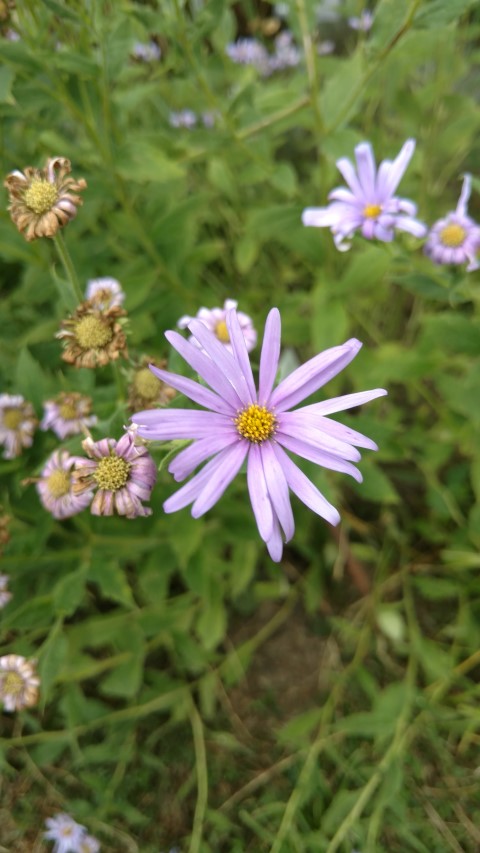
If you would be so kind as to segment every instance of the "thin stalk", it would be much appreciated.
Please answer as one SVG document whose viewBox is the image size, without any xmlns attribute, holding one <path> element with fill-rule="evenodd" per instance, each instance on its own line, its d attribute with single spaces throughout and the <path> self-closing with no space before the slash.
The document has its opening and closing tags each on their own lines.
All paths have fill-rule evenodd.
<svg viewBox="0 0 480 853">
<path fill-rule="evenodd" d="M 75 304 L 83 302 L 84 298 L 72 260 L 67 248 L 63 235 L 59 230 L 53 238 L 53 240 L 59 257 L 62 263 L 70 288 L 71 294 L 75 300 Z"/>
<path fill-rule="evenodd" d="M 197 783 L 197 797 L 193 821 L 192 833 L 190 841 L 189 853 L 199 853 L 202 839 L 204 819 L 208 800 L 208 771 L 207 767 L 205 743 L 202 721 L 194 703 L 192 702 L 190 717 L 190 721 L 192 729 L 194 745 Z"/>
</svg>

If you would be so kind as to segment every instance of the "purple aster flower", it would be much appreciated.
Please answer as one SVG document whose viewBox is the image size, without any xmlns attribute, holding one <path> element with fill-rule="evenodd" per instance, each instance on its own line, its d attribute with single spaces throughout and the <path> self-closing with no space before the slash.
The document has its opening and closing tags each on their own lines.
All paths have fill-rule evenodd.
<svg viewBox="0 0 480 853">
<path fill-rule="evenodd" d="M 208 309 L 204 307 L 200 308 L 195 318 L 186 315 L 180 318 L 177 324 L 178 328 L 183 329 L 188 328 L 190 323 L 195 319 L 199 320 L 210 330 L 229 352 L 233 352 L 226 320 L 226 316 L 229 310 L 236 309 L 238 304 L 236 300 L 226 298 L 223 308 L 219 308 Z M 237 316 L 245 341 L 248 353 L 256 346 L 257 338 L 257 333 L 253 325 L 253 321 L 249 316 L 242 312 L 237 312 Z M 201 345 L 195 336 L 191 336 L 189 340 L 201 349 Z"/>
<path fill-rule="evenodd" d="M 88 427 L 94 426 L 97 422 L 96 416 L 90 414 L 92 405 L 91 398 L 76 392 L 61 392 L 55 399 L 46 401 L 44 405 L 44 416 L 40 424 L 40 428 L 45 431 L 51 428 L 61 441 L 69 436 L 82 433 Z"/>
<path fill-rule="evenodd" d="M 318 227 L 330 227 L 337 248 L 342 251 L 350 249 L 350 241 L 355 231 L 360 230 L 365 238 L 389 242 L 393 240 L 395 229 L 406 231 L 417 237 L 424 237 L 427 231 L 425 225 L 416 219 L 416 206 L 413 202 L 393 195 L 406 169 L 415 149 L 415 140 L 409 138 L 393 162 L 386 160 L 382 162 L 377 171 L 372 147 L 369 143 L 363 142 L 355 148 L 357 172 L 348 158 L 342 158 L 337 161 L 337 166 L 350 188 L 341 187 L 334 189 L 329 195 L 331 204 L 323 208 L 308 208 L 303 211 L 302 218 L 303 225 Z"/>
<path fill-rule="evenodd" d="M 472 271 L 479 268 L 480 264 L 477 258 L 477 254 L 480 248 L 480 227 L 467 215 L 467 206 L 471 191 L 471 175 L 465 175 L 462 189 L 456 210 L 449 213 L 433 225 L 428 235 L 424 248 L 425 253 L 437 264 L 450 264 L 459 265 L 468 262 L 467 271 Z"/>
<path fill-rule="evenodd" d="M 361 481 L 361 474 L 352 463 L 361 459 L 357 447 L 378 449 L 372 440 L 326 416 L 385 395 L 386 391 L 379 389 L 346 395 L 291 411 L 293 407 L 316 391 L 343 369 L 359 351 L 361 343 L 355 339 L 321 353 L 291 373 L 274 389 L 280 353 L 280 313 L 275 307 L 268 315 L 260 360 L 259 385 L 257 393 L 244 337 L 235 310 L 228 311 L 226 321 L 233 352 L 228 352 L 211 331 L 196 319 L 188 326 L 202 350 L 172 331 L 166 333 L 167 339 L 210 388 L 182 376 L 159 370 L 155 374 L 209 411 L 194 411 L 189 409 L 149 410 L 136 413 L 132 419 L 141 437 L 156 440 L 192 439 L 193 443 L 176 455 L 168 468 L 178 482 L 184 480 L 202 463 L 210 459 L 192 479 L 165 502 L 164 510 L 169 513 L 193 504 L 191 512 L 195 519 L 209 510 L 219 499 L 246 461 L 247 465 L 247 484 L 258 529 L 274 562 L 282 557 L 282 529 L 287 542 L 294 534 L 294 522 L 289 496 L 289 488 L 311 509 L 334 525 L 341 519 L 338 512 L 289 457 L 287 450 L 326 468 L 346 473 Z"/>
<path fill-rule="evenodd" d="M 53 818 L 46 818 L 45 823 L 47 830 L 43 835 L 46 840 L 54 841 L 54 845 L 52 853 L 71 853 L 80 849 L 79 846 L 85 837 L 85 827 L 79 824 L 66 813 L 59 813 Z"/>
<path fill-rule="evenodd" d="M 107 310 L 115 306 L 121 306 L 125 298 L 125 294 L 119 282 L 115 278 L 109 277 L 101 277 L 87 281 L 87 286 L 85 296 L 86 300 L 94 300 L 97 306 L 102 310 Z"/>
<path fill-rule="evenodd" d="M 0 394 L 0 445 L 4 445 L 3 458 L 12 459 L 20 455 L 24 447 L 30 447 L 33 442 L 33 435 L 38 423 L 33 406 L 20 395 Z"/>
<path fill-rule="evenodd" d="M 85 490 L 97 489 L 91 508 L 91 513 L 95 515 L 112 515 L 116 513 L 129 519 L 152 514 L 151 509 L 143 506 L 142 501 L 149 500 L 156 478 L 156 466 L 144 445 L 136 444 L 134 436 L 128 432 L 118 441 L 109 438 L 94 442 L 90 437 L 84 440 L 81 444 L 90 459 L 77 458 L 75 470 L 73 474 L 75 494 L 81 495 Z"/>
<path fill-rule="evenodd" d="M 93 494 L 92 490 L 79 494 L 75 493 L 73 487 L 72 469 L 78 457 L 71 456 L 66 450 L 58 450 L 53 452 L 47 461 L 42 471 L 40 479 L 36 482 L 36 487 L 43 505 L 56 519 L 65 519 L 81 512 L 90 504 Z"/>
</svg>

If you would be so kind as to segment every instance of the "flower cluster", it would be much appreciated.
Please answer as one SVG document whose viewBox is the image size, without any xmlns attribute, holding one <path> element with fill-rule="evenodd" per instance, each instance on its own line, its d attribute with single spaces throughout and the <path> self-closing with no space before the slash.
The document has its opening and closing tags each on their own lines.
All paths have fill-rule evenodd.
<svg viewBox="0 0 480 853">
<path fill-rule="evenodd" d="M 392 242 L 396 230 L 408 232 L 418 238 L 427 237 L 424 248 L 425 253 L 436 263 L 460 265 L 467 263 L 467 272 L 479 267 L 477 255 L 480 249 L 480 227 L 468 216 L 467 205 L 471 190 L 471 177 L 466 174 L 457 208 L 435 223 L 430 230 L 416 218 L 417 206 L 411 201 L 396 195 L 397 188 L 414 153 L 415 140 L 408 139 L 394 161 L 383 160 L 377 171 L 372 146 L 365 141 L 355 148 L 356 167 L 346 158 L 340 158 L 336 164 L 348 186 L 335 188 L 329 193 L 330 204 L 323 208 L 306 208 L 302 215 L 302 221 L 305 226 L 330 227 L 336 247 L 341 251 L 349 250 L 354 232 L 360 231 L 367 240 L 376 239 L 383 242 Z"/>
<path fill-rule="evenodd" d="M 12 712 L 31 707 L 37 703 L 40 680 L 35 669 L 35 661 L 27 659 L 19 655 L 10 654 L 0 657 L 0 699 L 5 711 Z"/>
<path fill-rule="evenodd" d="M 55 842 L 52 853 L 99 853 L 100 849 L 100 844 L 97 839 L 87 833 L 86 829 L 83 825 L 79 824 L 69 815 L 65 813 L 59 813 L 53 818 L 46 818 L 45 823 L 47 829 L 44 833 L 44 839 Z"/>
<path fill-rule="evenodd" d="M 341 519 L 338 512 L 290 458 L 286 450 L 327 468 L 349 474 L 360 481 L 362 475 L 352 463 L 361 459 L 357 447 L 377 449 L 372 440 L 326 416 L 385 395 L 386 391 L 379 389 L 348 395 L 297 409 L 292 408 L 323 386 L 354 358 L 362 345 L 355 338 L 318 355 L 292 373 L 274 389 L 280 351 L 280 313 L 273 308 L 268 315 L 260 359 L 259 386 L 256 390 L 244 336 L 234 307 L 226 313 L 226 323 L 232 351 L 228 351 L 213 332 L 199 320 L 192 320 L 188 328 L 197 341 L 197 347 L 174 332 L 166 332 L 166 338 L 209 387 L 179 375 L 156 369 L 155 374 L 208 411 L 178 409 L 141 411 L 131 417 L 139 435 L 150 440 L 191 439 L 193 443 L 179 453 L 168 467 L 176 480 L 183 481 L 202 463 L 207 463 L 192 479 L 165 502 L 164 509 L 168 514 L 192 504 L 192 515 L 196 518 L 208 511 L 219 499 L 246 462 L 249 494 L 258 529 L 274 562 L 282 557 L 282 531 L 287 542 L 294 534 L 294 522 L 289 496 L 290 489 L 311 509 L 334 525 Z"/>
<path fill-rule="evenodd" d="M 228 44 L 226 50 L 228 56 L 235 63 L 253 66 L 261 75 L 266 76 L 278 71 L 298 66 L 302 59 L 301 51 L 294 45 L 292 32 L 284 29 L 275 39 L 273 53 L 269 53 L 266 47 L 255 38 L 240 38 L 236 42 Z"/>
</svg>

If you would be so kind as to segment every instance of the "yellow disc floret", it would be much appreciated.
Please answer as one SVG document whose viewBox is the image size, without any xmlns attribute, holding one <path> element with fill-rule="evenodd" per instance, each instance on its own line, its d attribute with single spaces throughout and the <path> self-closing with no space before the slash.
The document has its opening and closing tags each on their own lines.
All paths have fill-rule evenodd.
<svg viewBox="0 0 480 853">
<path fill-rule="evenodd" d="M 381 206 L 376 204 L 366 205 L 363 210 L 363 215 L 368 218 L 374 219 L 374 218 L 378 217 L 382 210 Z"/>
<path fill-rule="evenodd" d="M 271 438 L 275 431 L 277 423 L 275 416 L 266 407 L 255 404 L 251 404 L 236 417 L 234 422 L 238 433 L 249 441 L 257 444 Z"/>
<path fill-rule="evenodd" d="M 216 324 L 214 331 L 217 339 L 223 343 L 230 343 L 230 338 L 226 322 L 223 319 Z"/>
<path fill-rule="evenodd" d="M 37 178 L 33 179 L 24 196 L 24 201 L 27 207 L 37 215 L 43 214 L 52 209 L 58 198 L 58 191 L 55 185 L 46 180 Z"/>
<path fill-rule="evenodd" d="M 62 469 L 57 469 L 51 473 L 47 479 L 47 486 L 50 493 L 54 499 L 58 499 L 64 496 L 70 491 L 71 483 L 70 474 L 66 471 Z"/>
<path fill-rule="evenodd" d="M 16 430 L 19 426 L 23 419 L 23 414 L 21 410 L 17 408 L 6 408 L 3 413 L 3 423 L 6 428 L 10 430 Z"/>
<path fill-rule="evenodd" d="M 116 491 L 124 487 L 128 480 L 130 468 L 130 464 L 121 457 L 114 455 L 101 459 L 93 476 L 101 490 Z"/>
<path fill-rule="evenodd" d="M 79 414 L 77 408 L 73 403 L 69 402 L 63 402 L 59 407 L 58 412 L 61 418 L 65 420 L 72 420 L 77 418 Z"/>
<path fill-rule="evenodd" d="M 440 239 L 444 246 L 451 248 L 459 248 L 463 243 L 466 236 L 466 232 L 464 228 L 457 224 L 453 223 L 446 226 L 440 233 Z"/>
<path fill-rule="evenodd" d="M 23 692 L 25 685 L 24 680 L 18 672 L 12 671 L 8 671 L 1 681 L 2 692 L 4 695 L 9 694 L 15 696 L 19 696 Z"/>
<path fill-rule="evenodd" d="M 156 399 L 160 390 L 160 381 L 152 372 L 148 367 L 140 369 L 135 375 L 133 384 L 135 390 L 140 396 L 149 401 Z"/>
<path fill-rule="evenodd" d="M 78 321 L 75 326 L 75 335 L 78 342 L 83 349 L 101 348 L 110 343 L 113 337 L 113 331 L 109 324 L 99 317 L 91 315 L 87 315 Z"/>
</svg>

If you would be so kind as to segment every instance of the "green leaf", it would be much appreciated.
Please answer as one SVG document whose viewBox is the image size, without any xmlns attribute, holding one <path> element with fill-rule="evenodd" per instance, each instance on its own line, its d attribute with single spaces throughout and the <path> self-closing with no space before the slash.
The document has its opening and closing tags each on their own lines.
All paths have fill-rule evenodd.
<svg viewBox="0 0 480 853">
<path fill-rule="evenodd" d="M 88 580 L 95 582 L 98 586 L 103 596 L 108 599 L 115 601 L 130 607 L 135 607 L 134 599 L 124 571 L 117 562 L 98 559 L 93 561 L 88 571 Z"/>
<path fill-rule="evenodd" d="M 320 107 L 325 123 L 329 127 L 338 123 L 341 127 L 350 120 L 358 107 L 361 94 L 359 85 L 363 72 L 363 59 L 361 54 L 358 50 L 351 58 L 343 61 L 338 71 L 327 80 L 320 98 Z M 352 100 L 352 92 L 357 93 Z M 345 104 L 350 105 L 345 112 Z"/>
<path fill-rule="evenodd" d="M 53 598 L 55 610 L 59 615 L 69 616 L 75 611 L 82 601 L 84 594 L 86 575 L 85 569 L 82 568 L 63 577 L 55 586 L 53 592 Z"/>
<path fill-rule="evenodd" d="M 63 627 L 63 623 L 62 619 L 58 619 L 46 640 L 42 646 L 39 656 L 38 670 L 41 681 L 41 697 L 44 704 L 48 701 L 51 687 L 54 683 L 65 662 L 68 652 L 68 640 L 62 632 Z"/>
<path fill-rule="evenodd" d="M 17 391 L 21 394 L 36 407 L 38 411 L 41 411 L 46 389 L 48 383 L 41 366 L 34 358 L 26 347 L 21 349 L 17 362 L 15 384 Z"/>
<path fill-rule="evenodd" d="M 420 6 L 415 16 L 414 25 L 419 28 L 437 28 L 451 23 L 457 20 L 471 9 L 478 5 L 478 0 L 429 0 L 429 2 Z"/>
<path fill-rule="evenodd" d="M 117 162 L 117 169 L 120 175 L 130 181 L 154 183 L 163 183 L 182 178 L 184 173 L 183 168 L 164 153 L 159 146 L 144 140 L 138 139 L 126 142 L 120 150 Z"/>
<path fill-rule="evenodd" d="M 14 105 L 15 103 L 15 99 L 11 91 L 12 86 L 15 78 L 15 73 L 11 68 L 4 66 L 0 68 L 0 103 L 6 103 Z"/>
</svg>

